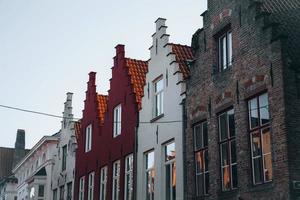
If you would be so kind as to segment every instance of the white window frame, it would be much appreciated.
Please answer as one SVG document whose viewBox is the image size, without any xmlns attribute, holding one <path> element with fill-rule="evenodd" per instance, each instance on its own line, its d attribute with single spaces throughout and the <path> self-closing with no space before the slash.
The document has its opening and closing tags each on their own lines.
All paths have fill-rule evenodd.
<svg viewBox="0 0 300 200">
<path fill-rule="evenodd" d="M 90 174 L 89 172 L 88 185 L 88 200 L 93 200 L 94 196 L 94 182 L 95 172 L 91 172 Z"/>
<path fill-rule="evenodd" d="M 79 200 L 84 200 L 84 196 L 85 186 L 85 176 L 84 176 L 80 178 L 79 183 Z"/>
<path fill-rule="evenodd" d="M 219 66 L 219 71 L 223 71 L 232 66 L 232 45 L 232 32 L 233 31 L 229 30 L 222 35 L 218 38 L 218 44 L 219 50 L 218 54 Z"/>
<path fill-rule="evenodd" d="M 146 195 L 145 199 L 149 200 L 153 200 L 154 198 L 154 181 L 153 184 L 150 178 L 149 180 L 148 174 L 154 175 L 153 176 L 155 182 L 155 154 L 154 150 L 150 150 L 152 151 L 149 151 L 144 154 L 145 156 L 145 185 L 146 191 L 145 195 Z M 153 154 L 153 166 L 148 168 L 148 157 L 152 152 Z M 153 191 L 153 193 L 149 192 L 149 188 L 151 188 Z M 147 196 L 149 193 L 149 198 L 147 198 Z"/>
<path fill-rule="evenodd" d="M 91 151 L 92 147 L 92 124 L 90 124 L 86 127 L 86 131 L 85 136 L 86 136 L 85 141 L 85 152 L 87 152 Z"/>
<path fill-rule="evenodd" d="M 125 184 L 124 199 L 127 200 L 133 200 L 133 154 L 129 154 L 125 159 Z M 128 178 L 129 176 L 129 180 Z"/>
<path fill-rule="evenodd" d="M 117 136 L 121 135 L 121 124 L 122 108 L 120 103 L 119 105 L 118 105 L 114 108 L 113 117 L 113 137 L 117 137 Z"/>
<path fill-rule="evenodd" d="M 106 200 L 107 188 L 107 172 L 108 168 L 109 167 L 105 166 L 101 168 L 100 173 L 100 200 Z"/>
<path fill-rule="evenodd" d="M 153 81 L 154 98 L 153 96 L 154 105 L 153 103 L 154 109 L 154 117 L 157 117 L 163 114 L 164 112 L 164 105 L 163 107 L 164 101 L 164 83 L 163 76 L 162 76 Z M 161 89 L 157 91 L 156 89 L 159 82 L 160 84 L 160 81 L 162 85 L 162 89 Z"/>
<path fill-rule="evenodd" d="M 113 181 L 112 196 L 112 200 L 119 200 L 120 194 L 120 160 L 118 160 L 113 163 Z"/>
<path fill-rule="evenodd" d="M 169 173 L 170 180 L 169 180 L 172 185 L 173 178 L 172 180 L 173 170 L 172 166 L 175 165 L 175 171 L 176 169 L 176 145 L 174 140 L 170 142 L 169 142 L 164 145 L 164 160 L 165 164 L 164 162 L 165 168 L 165 180 L 166 181 L 167 177 L 167 173 L 166 170 L 167 166 L 170 166 L 170 175 Z M 175 158 L 174 158 L 170 160 L 166 160 L 166 156 L 167 152 L 166 153 L 167 147 L 168 145 L 172 145 L 170 144 L 174 144 L 175 150 Z M 172 189 L 170 186 L 169 190 L 170 194 L 170 198 L 168 199 L 167 198 L 167 196 L 166 197 L 166 200 L 170 200 L 176 200 L 174 196 L 172 194 Z M 167 183 L 165 182 L 165 187 L 167 189 L 166 185 Z M 167 195 L 167 192 L 166 190 L 166 196 Z M 176 182 L 176 186 L 177 188 L 177 184 Z M 176 189 L 175 187 L 175 191 L 176 193 Z"/>
</svg>

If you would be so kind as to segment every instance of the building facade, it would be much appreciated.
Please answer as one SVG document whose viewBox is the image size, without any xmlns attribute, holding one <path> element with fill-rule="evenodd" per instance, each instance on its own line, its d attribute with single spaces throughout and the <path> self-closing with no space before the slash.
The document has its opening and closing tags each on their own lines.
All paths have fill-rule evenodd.
<svg viewBox="0 0 300 200">
<path fill-rule="evenodd" d="M 104 95 L 100 95 L 96 93 L 95 72 L 90 72 L 83 115 L 81 122 L 81 130 L 78 139 L 78 148 L 76 152 L 76 170 L 75 193 L 75 199 L 81 200 L 86 199 L 117 200 L 121 199 L 130 200 L 134 198 L 135 191 L 134 184 L 135 142 L 136 127 L 138 120 L 138 112 L 141 107 L 141 98 L 143 94 L 143 87 L 145 83 L 145 75 L 147 71 L 147 62 L 128 58 L 125 57 L 125 50 L 123 44 L 116 46 L 116 55 L 114 58 L 114 65 L 112 68 L 112 77 L 110 81 L 110 89 L 108 92 L 108 96 Z"/>
<path fill-rule="evenodd" d="M 51 199 L 52 193 L 51 183 L 53 174 L 53 168 L 54 162 L 53 158 L 57 151 L 58 137 L 60 135 L 56 134 L 52 136 L 45 136 L 27 153 L 25 157 L 18 162 L 12 171 L 15 175 L 18 180 L 17 191 L 17 200 L 28 200 L 26 199 L 35 200 L 46 200 Z"/>
<path fill-rule="evenodd" d="M 189 74 L 186 61 L 191 60 L 193 56 L 191 48 L 187 46 L 169 43 L 169 36 L 166 32 L 167 27 L 163 18 L 159 18 L 156 22 L 156 32 L 152 35 L 153 43 L 150 49 L 149 71 L 146 76 L 146 84 L 144 88 L 145 93 L 142 99 L 142 108 L 140 112 L 140 122 L 137 137 L 138 142 L 137 165 L 137 199 L 149 199 L 184 200 L 184 190 L 183 147 L 183 116 L 185 93 L 185 81 Z"/>
<path fill-rule="evenodd" d="M 62 200 L 60 199 L 73 200 L 73 192 L 75 172 L 75 153 L 76 143 L 75 124 L 79 122 L 74 122 L 72 111 L 72 93 L 67 93 L 67 99 L 64 105 L 63 119 L 61 123 L 61 129 L 59 133 L 58 145 L 57 146 L 56 153 L 53 158 L 54 163 L 53 167 L 52 184 L 51 183 L 52 191 L 52 200 Z"/>
<path fill-rule="evenodd" d="M 187 171 L 186 186 L 187 199 L 265 199 L 299 199 L 300 195 L 299 184 L 300 176 L 299 149 L 299 109 L 300 97 L 299 66 L 300 39 L 299 28 L 300 14 L 299 10 L 300 4 L 298 0 L 273 1 L 269 0 L 256 1 L 248 0 L 243 1 L 231 0 L 218 1 L 208 0 L 208 10 L 202 14 L 204 23 L 203 28 L 198 30 L 193 36 L 192 45 L 195 52 L 195 59 L 190 68 L 191 75 L 187 85 L 187 94 L 186 103 L 187 107 L 186 152 L 186 161 L 185 166 Z"/>
</svg>

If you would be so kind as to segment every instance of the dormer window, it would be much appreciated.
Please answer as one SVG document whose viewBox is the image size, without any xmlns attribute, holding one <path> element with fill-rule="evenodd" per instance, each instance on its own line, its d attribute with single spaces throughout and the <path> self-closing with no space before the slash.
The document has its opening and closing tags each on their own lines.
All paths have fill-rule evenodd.
<svg viewBox="0 0 300 200">
<path fill-rule="evenodd" d="M 163 79 L 164 78 L 160 77 L 153 82 L 154 86 L 154 117 L 157 117 L 163 114 L 163 87 L 164 89 Z"/>
<path fill-rule="evenodd" d="M 116 136 L 121 135 L 121 104 L 120 104 L 114 108 L 114 114 L 113 119 L 114 117 L 113 124 L 113 137 L 118 137 Z"/>
<path fill-rule="evenodd" d="M 86 138 L 85 143 L 85 152 L 87 152 L 91 151 L 92 145 L 92 126 L 91 124 L 86 127 L 86 131 L 85 136 L 86 136 L 85 140 Z"/>
<path fill-rule="evenodd" d="M 219 71 L 223 71 L 232 66 L 232 31 L 230 30 L 228 30 L 218 38 L 218 57 L 219 67 Z"/>
</svg>

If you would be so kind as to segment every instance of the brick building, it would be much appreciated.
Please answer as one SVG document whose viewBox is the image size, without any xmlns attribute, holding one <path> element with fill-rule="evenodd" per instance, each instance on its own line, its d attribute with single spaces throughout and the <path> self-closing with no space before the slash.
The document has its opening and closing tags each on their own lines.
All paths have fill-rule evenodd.
<svg viewBox="0 0 300 200">
<path fill-rule="evenodd" d="M 115 200 L 119 199 L 132 200 L 134 196 L 134 178 L 135 171 L 134 167 L 135 157 L 135 140 L 136 128 L 138 121 L 138 113 L 141 106 L 141 98 L 143 94 L 143 88 L 148 67 L 147 62 L 128 58 L 125 57 L 125 52 L 123 44 L 116 47 L 116 55 L 114 58 L 114 65 L 112 68 L 112 77 L 110 81 L 110 89 L 107 96 L 98 94 L 96 91 L 95 79 L 96 73 L 92 71 L 89 75 L 88 86 L 81 124 L 80 133 L 77 137 L 78 147 L 76 154 L 75 192 L 74 195 L 76 200 L 89 199 L 87 200 L 97 199 L 104 200 L 111 199 Z"/>
<path fill-rule="evenodd" d="M 187 96 L 186 100 L 187 108 L 186 151 L 186 165 L 187 171 L 186 186 L 187 199 L 300 199 L 299 185 L 300 177 L 300 114 L 300 33 L 300 0 L 277 1 L 273 0 L 238 0 L 208 0 L 208 10 L 202 14 L 204 22 L 203 27 L 194 34 L 192 42 L 195 58 L 190 68 L 191 75 L 187 85 Z"/>
</svg>

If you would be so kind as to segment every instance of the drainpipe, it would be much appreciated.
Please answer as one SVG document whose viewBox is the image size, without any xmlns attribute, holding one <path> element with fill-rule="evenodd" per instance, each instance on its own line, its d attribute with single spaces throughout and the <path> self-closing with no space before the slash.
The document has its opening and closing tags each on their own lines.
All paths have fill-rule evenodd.
<svg viewBox="0 0 300 200">
<path fill-rule="evenodd" d="M 133 188 L 134 192 L 133 190 L 133 199 L 136 200 L 137 200 L 137 160 L 138 144 L 138 136 L 139 120 L 139 110 L 137 107 L 138 112 L 137 113 L 137 120 L 135 129 L 134 146 L 134 167 L 133 176 L 134 174 L 133 179 L 134 183 L 133 184 L 134 187 Z"/>
<path fill-rule="evenodd" d="M 182 144 L 183 152 L 182 150 L 183 156 L 183 164 L 185 165 L 186 163 L 186 133 L 187 122 L 186 109 L 186 99 L 183 99 L 181 103 L 182 107 Z M 186 167 L 187 166 L 183 166 L 183 186 L 184 184 L 183 190 L 184 188 L 183 194 L 185 200 L 186 198 L 186 190 L 187 185 L 186 182 Z"/>
</svg>

